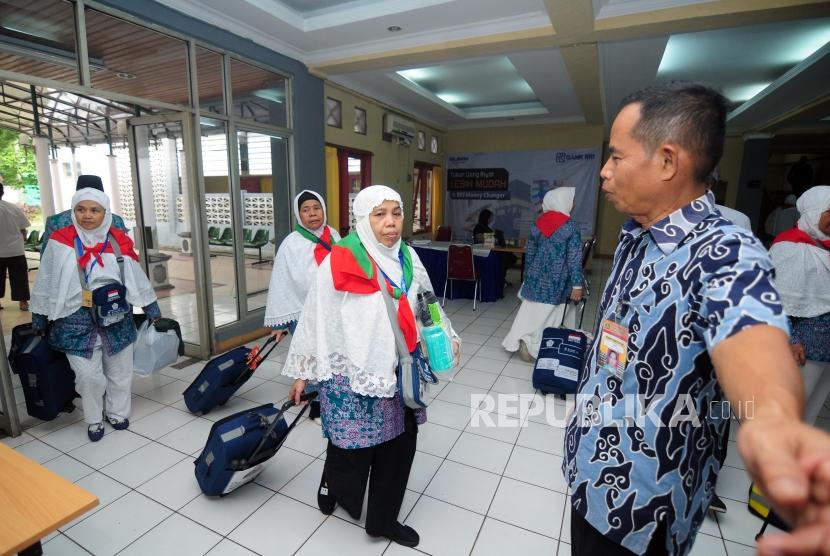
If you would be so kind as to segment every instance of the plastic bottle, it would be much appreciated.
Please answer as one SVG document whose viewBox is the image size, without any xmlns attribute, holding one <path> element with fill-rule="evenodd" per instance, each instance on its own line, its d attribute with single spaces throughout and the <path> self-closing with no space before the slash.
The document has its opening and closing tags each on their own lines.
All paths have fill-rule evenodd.
<svg viewBox="0 0 830 556">
<path fill-rule="evenodd" d="M 434 372 L 446 371 L 452 368 L 454 361 L 452 343 L 441 322 L 440 309 L 436 296 L 432 292 L 418 293 L 418 315 L 422 325 L 421 333 L 426 347 L 428 359 L 431 367 Z"/>
</svg>

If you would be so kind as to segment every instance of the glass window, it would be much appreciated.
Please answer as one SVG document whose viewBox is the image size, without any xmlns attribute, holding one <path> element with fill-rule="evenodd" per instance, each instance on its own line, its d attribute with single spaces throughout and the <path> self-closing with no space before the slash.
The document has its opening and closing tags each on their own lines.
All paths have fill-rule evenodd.
<svg viewBox="0 0 830 556">
<path fill-rule="evenodd" d="M 270 263 L 273 259 L 278 241 L 275 235 L 277 217 L 288 219 L 290 215 L 276 215 L 276 195 L 287 195 L 288 187 L 287 140 L 281 136 L 241 130 L 237 134 L 239 153 L 239 168 L 241 192 L 245 218 L 244 225 L 245 269 L 248 299 L 248 310 L 252 311 L 265 306 L 272 267 L 263 263 Z"/>
<path fill-rule="evenodd" d="M 224 92 L 222 74 L 222 55 L 204 48 L 196 46 L 196 61 L 200 110 L 221 114 L 225 114 Z"/>
<path fill-rule="evenodd" d="M 186 106 L 189 106 L 186 42 L 122 20 L 91 9 L 86 9 L 86 23 L 88 50 L 91 64 L 97 59 L 104 63 L 98 70 L 90 68 L 93 87 L 109 91 Z"/>
<path fill-rule="evenodd" d="M 235 59 L 231 59 L 230 67 L 233 101 L 233 113 L 235 117 L 287 128 L 287 117 L 286 78 L 280 75 L 260 68 Z"/>
<path fill-rule="evenodd" d="M 79 83 L 77 68 L 74 21 L 74 7 L 70 2 L 64 1 L 34 2 L 30 0 L 0 0 L 0 68 L 9 71 L 76 84 Z M 103 61 L 94 58 L 90 61 L 93 72 L 101 67 Z"/>
<path fill-rule="evenodd" d="M 201 141 L 202 161 L 205 187 L 204 216 L 207 222 L 208 230 L 213 298 L 213 311 L 216 328 L 238 320 L 237 299 L 237 280 L 234 247 L 234 226 L 229 172 L 227 131 L 224 122 L 207 118 L 201 118 Z"/>
</svg>

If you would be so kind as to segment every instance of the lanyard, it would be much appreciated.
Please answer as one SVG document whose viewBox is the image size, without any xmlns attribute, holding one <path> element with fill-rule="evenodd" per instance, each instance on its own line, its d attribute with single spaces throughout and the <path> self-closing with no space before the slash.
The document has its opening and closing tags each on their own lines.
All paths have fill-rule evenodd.
<svg viewBox="0 0 830 556">
<path fill-rule="evenodd" d="M 401 284 L 400 288 L 393 280 L 391 280 L 388 276 L 380 267 L 378 264 L 378 268 L 383 275 L 386 280 L 395 288 L 399 289 L 403 295 L 407 295 L 407 291 L 406 280 L 404 274 L 404 259 L 403 252 L 399 250 L 399 261 L 401 266 L 402 274 Z"/>
<path fill-rule="evenodd" d="M 80 258 L 83 256 L 84 252 L 83 246 L 79 237 L 75 236 L 75 244 L 79 267 L 80 267 Z M 85 284 L 89 284 L 89 277 L 94 267 L 97 263 L 98 257 L 92 257 L 93 261 L 90 267 L 88 272 L 81 267 L 84 276 L 84 280 Z M 99 257 L 104 254 L 104 252 L 109 242 L 109 235 L 106 240 L 102 244 L 100 252 L 98 256 Z"/>
</svg>

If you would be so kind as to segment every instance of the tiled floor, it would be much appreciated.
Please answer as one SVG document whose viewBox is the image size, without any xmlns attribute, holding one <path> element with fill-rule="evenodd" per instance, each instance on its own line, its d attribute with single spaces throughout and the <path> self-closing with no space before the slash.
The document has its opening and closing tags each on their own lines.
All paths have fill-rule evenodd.
<svg viewBox="0 0 830 556">
<path fill-rule="evenodd" d="M 179 370 L 167 367 L 158 377 L 135 379 L 132 425 L 128 431 L 110 430 L 99 443 L 88 443 L 80 409 L 45 424 L 25 416 L 25 406 L 20 407 L 26 431 L 23 436 L 1 441 L 99 496 L 99 507 L 45 539 L 46 555 L 94 554 L 99 555 L 191 554 L 230 555 L 259 554 L 418 555 L 501 555 L 505 554 L 570 555 L 568 495 L 561 472 L 563 429 L 547 424 L 542 408 L 561 415 L 566 409 L 561 400 L 539 397 L 512 416 L 502 417 L 502 427 L 488 427 L 471 420 L 470 396 L 490 393 L 533 394 L 530 366 L 500 348 L 517 306 L 514 289 L 499 303 L 480 304 L 475 312 L 468 300 L 448 301 L 446 308 L 463 339 L 464 365 L 452 383 L 442 383 L 438 398 L 429 408 L 429 423 L 420 429 L 417 452 L 400 518 L 420 532 L 421 542 L 416 551 L 369 537 L 342 509 L 327 517 L 316 508 L 316 491 L 326 451 L 319 427 L 309 421 L 301 422 L 255 484 L 250 484 L 220 500 L 201 495 L 193 474 L 193 463 L 214 420 L 262 402 L 283 402 L 291 380 L 279 375 L 287 347 L 282 344 L 227 406 L 202 417 L 189 414 L 183 404 L 180 394 L 202 367 L 201 362 Z M 753 537 L 762 523 L 746 511 L 745 502 L 749 481 L 731 441 L 729 459 L 716 488 L 728 505 L 728 514 L 707 518 L 693 552 L 695 556 L 752 555 Z M 586 314 L 586 328 L 593 319 L 596 292 Z M 608 263 L 597 263 L 595 282 L 599 283 Z"/>
</svg>

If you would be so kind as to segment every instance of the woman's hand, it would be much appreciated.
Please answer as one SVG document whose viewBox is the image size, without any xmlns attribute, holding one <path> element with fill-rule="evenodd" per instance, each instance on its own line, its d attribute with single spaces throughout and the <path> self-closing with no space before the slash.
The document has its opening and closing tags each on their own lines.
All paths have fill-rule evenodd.
<svg viewBox="0 0 830 556">
<path fill-rule="evenodd" d="M 283 329 L 272 329 L 271 334 L 270 332 L 271 337 L 275 338 L 276 342 L 278 343 L 287 335 L 288 331 L 289 330 Z"/>
<path fill-rule="evenodd" d="M 304 392 L 308 381 L 301 379 L 296 379 L 293 384 L 289 392 L 289 396 L 288 397 L 294 401 L 295 405 L 304 405 L 308 403 L 306 400 L 301 402 L 300 398 Z"/>
<path fill-rule="evenodd" d="M 790 345 L 792 353 L 796 361 L 799 366 L 804 366 L 806 362 L 806 354 L 803 345 L 799 343 Z"/>
<path fill-rule="evenodd" d="M 571 301 L 575 302 L 579 302 L 582 298 L 582 288 L 572 288 L 570 298 Z"/>
</svg>

